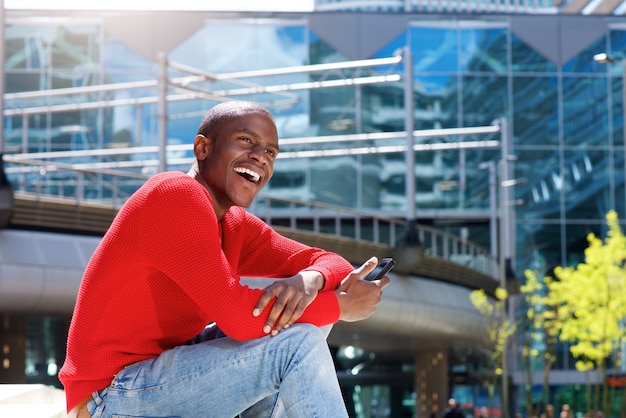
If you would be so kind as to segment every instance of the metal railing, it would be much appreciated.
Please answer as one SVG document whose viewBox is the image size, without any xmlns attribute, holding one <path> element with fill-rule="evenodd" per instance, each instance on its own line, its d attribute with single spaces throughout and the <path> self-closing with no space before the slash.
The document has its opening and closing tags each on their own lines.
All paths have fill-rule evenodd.
<svg viewBox="0 0 626 418">
<path fill-rule="evenodd" d="M 464 13 L 476 12 L 487 13 L 538 13 L 553 14 L 557 12 L 559 5 L 567 3 L 559 0 L 315 0 L 315 11 L 346 11 L 397 12 Z"/>
<path fill-rule="evenodd" d="M 77 204 L 88 202 L 119 209 L 129 196 L 155 172 L 158 161 L 154 159 L 98 162 L 73 164 L 38 158 L 51 157 L 76 156 L 76 152 L 32 154 L 32 158 L 27 158 L 28 154 L 5 155 L 6 172 L 16 192 L 42 196 L 48 196 L 70 200 Z M 402 240 L 407 228 L 406 220 L 383 216 L 376 213 L 351 209 L 333 205 L 261 194 L 248 209 L 272 226 L 281 226 L 296 230 L 306 230 L 316 234 L 329 234 L 333 236 L 393 246 Z M 494 278 L 498 277 L 498 270 L 496 261 L 488 249 L 454 235 L 422 225 L 417 225 L 418 235 L 426 255 L 447 260 L 473 269 Z M 97 154 L 102 160 L 138 150 L 92 150 L 88 153 Z M 190 159 L 169 160 L 170 166 L 185 170 L 189 167 Z M 139 151 L 147 153 L 156 152 L 156 147 L 142 147 Z"/>
<path fill-rule="evenodd" d="M 7 175 L 18 193 L 67 199 L 77 203 L 91 202 L 117 209 L 152 175 L 165 169 L 186 171 L 192 162 L 191 145 L 168 145 L 166 135 L 167 111 L 163 108 L 166 102 L 196 99 L 224 100 L 236 96 L 263 93 L 275 95 L 277 100 L 296 100 L 293 91 L 340 86 L 398 82 L 401 76 L 390 70 L 396 64 L 404 63 L 405 68 L 412 68 L 409 57 L 404 55 L 368 60 L 221 74 L 215 74 L 170 62 L 160 54 L 160 79 L 142 82 L 4 94 L 7 105 L 3 115 L 22 118 L 21 142 L 16 150 L 4 150 L 24 153 L 4 154 Z M 157 146 L 134 147 L 111 149 L 85 149 L 74 151 L 53 151 L 51 145 L 40 149 L 51 152 L 27 152 L 30 148 L 29 118 L 35 115 L 133 105 L 139 106 L 149 103 L 158 103 L 159 138 Z M 406 221 L 341 207 L 262 194 L 250 209 L 271 225 L 287 226 L 293 229 L 307 229 L 313 232 L 395 246 L 406 231 Z M 284 141 L 285 149 L 278 158 L 301 158 L 307 152 L 314 156 L 402 152 L 410 149 L 459 148 L 498 148 L 500 141 L 490 140 L 492 135 L 502 133 L 499 125 L 483 127 L 433 130 L 418 132 L 410 128 L 411 135 L 401 132 L 332 136 L 320 138 L 291 138 Z M 494 278 L 498 276 L 497 264 L 489 251 L 471 242 L 433 228 L 418 225 L 418 235 L 428 255 L 467 266 Z M 248 79 L 277 75 L 326 72 L 356 70 L 348 77 L 303 83 L 268 85 L 253 83 Z M 158 93 L 125 101 L 97 99 L 89 95 L 131 88 L 157 88 Z M 483 140 L 436 144 L 414 144 L 414 140 L 423 136 L 487 135 Z M 225 90 L 216 90 L 216 86 L 206 86 L 207 82 L 222 82 L 236 86 Z M 360 69 L 383 66 L 383 73 L 361 73 Z M 167 78 L 168 67 L 187 76 Z M 34 105 L 30 101 L 47 99 L 46 106 Z M 405 111 L 407 120 L 412 120 L 413 111 Z M 301 144 L 317 145 L 302 151 Z M 411 74 L 404 74 L 406 80 L 412 80 Z M 405 89 L 412 92 L 412 87 L 405 85 Z M 176 92 L 168 92 L 168 85 Z"/>
</svg>

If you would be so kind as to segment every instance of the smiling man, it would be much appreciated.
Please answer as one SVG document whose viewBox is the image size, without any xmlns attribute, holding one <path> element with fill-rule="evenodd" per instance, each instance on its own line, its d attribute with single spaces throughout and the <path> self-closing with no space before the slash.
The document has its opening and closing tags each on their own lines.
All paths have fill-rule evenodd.
<svg viewBox="0 0 626 418">
<path fill-rule="evenodd" d="M 276 126 L 270 111 L 253 102 L 236 101 L 219 104 L 205 114 L 194 142 L 195 162 L 189 173 L 167 172 L 154 175 L 123 206 L 89 262 L 80 287 L 69 334 L 66 360 L 59 376 L 65 387 L 69 416 L 200 417 L 271 416 L 280 397 L 288 417 L 340 417 L 347 415 L 324 334 L 317 328 L 340 320 L 355 321 L 368 317 L 376 308 L 389 278 L 369 282 L 361 279 L 377 265 L 375 256 L 357 269 L 338 255 L 288 239 L 245 210 L 272 176 L 273 166 L 279 150 Z M 270 284 L 264 289 L 252 289 L 239 283 L 240 276 L 270 278 Z M 206 325 L 215 323 L 227 337 L 209 339 L 196 337 L 207 333 Z"/>
</svg>

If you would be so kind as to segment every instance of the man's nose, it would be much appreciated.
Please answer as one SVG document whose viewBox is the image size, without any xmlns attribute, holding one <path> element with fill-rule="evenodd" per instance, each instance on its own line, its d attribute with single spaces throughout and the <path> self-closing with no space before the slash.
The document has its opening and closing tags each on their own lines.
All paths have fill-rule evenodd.
<svg viewBox="0 0 626 418">
<path fill-rule="evenodd" d="M 268 161 L 268 156 L 266 152 L 264 147 L 261 145 L 255 145 L 251 150 L 249 154 L 250 158 L 254 159 L 262 163 L 263 164 L 267 164 L 269 160 Z"/>
</svg>

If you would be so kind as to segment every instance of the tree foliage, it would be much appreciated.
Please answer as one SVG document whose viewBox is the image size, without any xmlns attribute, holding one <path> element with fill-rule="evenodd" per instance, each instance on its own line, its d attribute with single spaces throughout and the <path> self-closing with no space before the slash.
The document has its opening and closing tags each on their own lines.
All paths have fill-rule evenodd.
<svg viewBox="0 0 626 418">
<path fill-rule="evenodd" d="M 531 271 L 526 271 L 526 283 L 521 289 L 532 306 L 528 311 L 528 316 L 545 330 L 549 336 L 553 336 L 570 343 L 570 351 L 576 359 L 576 368 L 581 371 L 597 370 L 601 372 L 596 387 L 600 386 L 600 380 L 606 382 L 607 363 L 611 359 L 614 366 L 618 364 L 625 337 L 626 301 L 626 239 L 619 226 L 617 213 L 611 210 L 606 216 L 608 231 L 604 240 L 590 233 L 587 238 L 589 244 L 584 253 L 585 261 L 573 267 L 558 267 L 554 269 L 554 277 L 544 277 L 545 291 L 542 291 L 542 284 Z M 603 405 L 605 412 L 609 402 L 605 385 Z"/>
<path fill-rule="evenodd" d="M 497 288 L 495 292 L 495 298 L 489 298 L 483 289 L 475 290 L 470 293 L 470 299 L 472 303 L 486 320 L 486 327 L 489 343 L 487 347 L 489 350 L 489 357 L 494 374 L 492 380 L 488 383 L 488 387 L 490 396 L 489 403 L 489 407 L 491 407 L 491 395 L 495 390 L 497 376 L 503 376 L 503 358 L 506 354 L 507 347 L 509 340 L 516 330 L 515 322 L 509 319 L 506 310 L 506 305 L 508 297 L 508 292 L 502 288 Z M 500 382 L 504 385 L 508 382 Z"/>
</svg>

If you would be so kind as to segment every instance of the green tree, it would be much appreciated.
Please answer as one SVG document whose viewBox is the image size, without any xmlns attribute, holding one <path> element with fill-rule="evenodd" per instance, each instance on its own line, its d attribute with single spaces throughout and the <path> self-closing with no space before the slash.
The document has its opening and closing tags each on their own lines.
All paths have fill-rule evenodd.
<svg viewBox="0 0 626 418">
<path fill-rule="evenodd" d="M 526 281 L 520 288 L 526 308 L 526 315 L 530 325 L 526 329 L 528 344 L 524 346 L 523 353 L 524 357 L 539 359 L 542 367 L 543 401 L 543 411 L 550 401 L 550 392 L 549 375 L 556 358 L 556 353 L 560 330 L 560 322 L 556 320 L 556 313 L 554 309 L 545 305 L 543 301 L 548 290 L 545 282 L 538 279 L 537 273 L 528 269 L 525 273 Z M 532 384 L 531 371 L 529 370 L 528 380 Z M 538 350 L 537 346 L 543 346 L 542 350 Z"/>
<path fill-rule="evenodd" d="M 533 272 L 526 272 L 528 291 L 538 295 L 533 301 L 535 306 L 541 305 L 542 309 L 533 309 L 534 320 L 542 322 L 549 335 L 558 336 L 561 341 L 569 342 L 572 355 L 577 359 L 576 368 L 581 371 L 596 371 L 595 392 L 592 400 L 590 383 L 587 384 L 587 410 L 601 409 L 607 417 L 612 402 L 607 385 L 608 360 L 613 360 L 613 364 L 618 364 L 625 336 L 624 323 L 626 316 L 626 240 L 619 226 L 617 213 L 611 210 L 606 216 L 608 231 L 604 241 L 591 233 L 587 238 L 589 245 L 585 251 L 585 261 L 574 267 L 557 267 L 554 271 L 555 278 L 545 277 L 544 282 L 547 289 L 545 296 L 539 295 Z M 602 387 L 602 401 L 599 409 L 600 391 Z"/>
<path fill-rule="evenodd" d="M 493 372 L 491 380 L 487 382 L 487 387 L 489 395 L 489 409 L 491 409 L 493 396 L 497 384 L 497 380 L 500 379 L 501 386 L 509 383 L 502 381 L 503 369 L 503 358 L 506 354 L 510 338 L 515 332 L 516 328 L 515 323 L 508 318 L 506 308 L 508 293 L 505 289 L 498 287 L 495 292 L 495 298 L 489 298 L 483 289 L 475 290 L 470 293 L 470 298 L 471 302 L 486 320 L 486 327 L 489 344 L 485 347 L 488 351 L 489 359 Z M 502 404 L 506 404 L 503 399 Z"/>
</svg>

